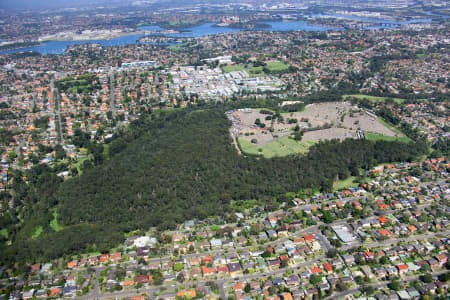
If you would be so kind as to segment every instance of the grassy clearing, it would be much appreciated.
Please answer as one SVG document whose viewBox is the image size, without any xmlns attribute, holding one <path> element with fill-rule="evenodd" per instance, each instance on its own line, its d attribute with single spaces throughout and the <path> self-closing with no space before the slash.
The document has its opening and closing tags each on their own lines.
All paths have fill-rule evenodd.
<svg viewBox="0 0 450 300">
<path fill-rule="evenodd" d="M 50 223 L 50 227 L 55 231 L 57 232 L 63 229 L 64 227 L 62 225 L 58 224 L 57 217 L 58 217 L 58 213 L 56 209 L 53 213 L 53 218 Z"/>
<path fill-rule="evenodd" d="M 167 47 L 173 51 L 178 51 L 182 50 L 182 48 L 190 44 L 188 43 L 190 42 L 184 42 L 184 43 L 173 45 L 169 45 L 171 46 Z"/>
<path fill-rule="evenodd" d="M 339 180 L 333 183 L 333 191 L 337 191 L 339 190 L 357 187 L 359 186 L 359 183 L 355 182 L 356 177 L 355 176 L 351 176 L 344 180 Z"/>
<path fill-rule="evenodd" d="M 164 112 L 170 112 L 168 113 L 175 111 L 179 111 L 185 109 L 186 107 L 175 107 L 170 108 L 162 108 L 154 109 L 152 113 L 157 114 L 159 116 L 160 113 L 162 112 L 166 113 Z"/>
<path fill-rule="evenodd" d="M 258 151 L 258 146 L 257 146 L 246 140 L 242 138 L 238 138 L 239 148 L 240 146 L 241 151 L 245 153 L 245 154 L 258 155 L 262 154 L 262 153 Z"/>
<path fill-rule="evenodd" d="M 290 137 L 284 137 L 277 140 L 271 142 L 262 146 L 258 146 L 244 139 L 240 138 L 238 140 L 241 149 L 244 153 L 249 154 L 258 155 L 262 155 L 267 158 L 287 156 L 292 154 L 305 153 L 307 152 L 311 144 L 303 141 L 299 142 L 289 138 Z"/>
<path fill-rule="evenodd" d="M 32 233 L 32 238 L 38 238 L 43 231 L 43 227 L 40 225 L 37 227 L 36 228 L 33 234 Z"/>
<path fill-rule="evenodd" d="M 383 102 L 387 100 L 387 99 L 391 99 L 397 103 L 400 104 L 404 102 L 406 100 L 404 99 L 397 98 L 381 97 L 373 96 L 361 94 L 354 94 L 350 95 L 347 95 L 343 96 L 344 98 L 345 99 L 349 97 L 354 97 L 360 99 L 366 98 L 367 99 L 374 102 Z"/>
<path fill-rule="evenodd" d="M 228 72 L 239 71 L 243 70 L 246 68 L 242 65 L 229 65 L 227 66 L 223 66 L 222 69 L 224 72 Z"/>
<path fill-rule="evenodd" d="M 261 76 L 265 74 L 263 70 L 263 67 L 261 66 L 259 67 L 255 67 L 245 68 L 246 71 L 251 75 L 257 76 Z"/>
<path fill-rule="evenodd" d="M 6 228 L 5 228 L 1 230 L 0 231 L 0 236 L 5 238 L 6 240 L 8 237 L 8 232 Z"/>
<path fill-rule="evenodd" d="M 289 67 L 288 65 L 283 62 L 275 61 L 271 61 L 273 62 L 268 62 L 266 67 L 271 71 L 283 71 L 288 69 Z"/>
<path fill-rule="evenodd" d="M 240 211 L 244 211 L 247 209 L 249 209 L 262 205 L 261 201 L 260 201 L 252 199 L 250 200 L 240 200 L 232 201 L 232 204 L 231 204 L 233 208 Z"/>
<path fill-rule="evenodd" d="M 260 75 L 264 75 L 265 73 L 262 66 L 256 67 L 245 67 L 245 66 L 241 64 L 236 64 L 238 65 L 231 65 L 222 67 L 223 72 L 227 72 L 240 71 L 245 70 L 248 74 L 253 75 L 259 76 Z M 283 71 L 289 68 L 289 66 L 283 62 L 275 61 L 271 62 L 268 62 L 266 66 L 267 69 L 271 72 L 276 72 Z"/>
<path fill-rule="evenodd" d="M 397 137 L 387 136 L 375 133 L 370 132 L 366 132 L 366 139 L 372 141 L 382 140 L 389 141 L 398 141 L 407 143 L 412 140 L 411 139 L 407 137 L 403 136 L 404 137 Z"/>
<path fill-rule="evenodd" d="M 400 137 L 405 137 L 409 140 L 407 141 L 411 141 L 411 139 L 407 138 L 400 130 L 392 125 L 388 122 L 383 119 L 384 118 L 379 117 L 377 118 L 378 122 L 379 122 L 394 132 Z"/>
<path fill-rule="evenodd" d="M 78 157 L 77 161 L 76 162 L 72 164 L 72 168 L 73 167 L 77 168 L 80 175 L 82 174 L 81 166 L 82 166 L 85 160 L 89 159 L 89 157 L 85 156 L 83 157 Z"/>
</svg>

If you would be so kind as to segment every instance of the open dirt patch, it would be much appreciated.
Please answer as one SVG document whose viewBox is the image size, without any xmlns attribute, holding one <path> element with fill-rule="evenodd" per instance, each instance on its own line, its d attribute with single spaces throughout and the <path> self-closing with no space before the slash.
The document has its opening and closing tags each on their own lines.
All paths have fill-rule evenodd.
<svg viewBox="0 0 450 300">
<path fill-rule="evenodd" d="M 353 105 L 349 102 L 327 102 L 308 105 L 303 112 L 282 113 L 282 120 L 276 119 L 277 120 L 270 119 L 272 115 L 261 113 L 261 109 L 241 109 L 227 112 L 227 116 L 233 123 L 230 133 L 235 137 L 252 143 L 257 146 L 262 146 L 285 137 L 293 134 L 294 128 L 298 125 L 304 133 L 302 141 L 307 142 L 307 141 L 316 142 L 322 140 L 338 139 L 343 140 L 349 138 L 358 138 L 357 132 L 370 132 L 390 137 L 394 137 L 398 136 L 395 132 L 377 120 L 377 116 L 370 112 Z M 258 125 L 254 123 L 259 123 L 264 125 Z"/>
</svg>

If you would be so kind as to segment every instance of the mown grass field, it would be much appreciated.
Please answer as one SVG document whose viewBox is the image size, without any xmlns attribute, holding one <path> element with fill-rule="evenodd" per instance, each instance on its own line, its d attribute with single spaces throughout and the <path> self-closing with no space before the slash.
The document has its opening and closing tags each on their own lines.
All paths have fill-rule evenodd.
<svg viewBox="0 0 450 300">
<path fill-rule="evenodd" d="M 404 102 L 405 100 L 406 99 L 394 98 L 382 97 L 372 96 L 361 94 L 354 94 L 350 95 L 346 95 L 342 97 L 345 99 L 349 97 L 354 97 L 360 99 L 366 98 L 367 99 L 371 101 L 378 102 L 383 102 L 387 100 L 387 99 L 391 99 L 397 103 L 400 104 Z"/>
<path fill-rule="evenodd" d="M 239 64 L 237 65 L 231 65 L 223 66 L 222 69 L 224 72 L 227 72 L 240 71 L 245 69 L 244 65 Z"/>
<path fill-rule="evenodd" d="M 403 141 L 408 142 L 412 141 L 409 137 L 405 136 L 402 131 L 392 125 L 388 122 L 383 119 L 384 118 L 379 117 L 377 120 L 385 126 L 394 132 L 399 136 L 395 138 L 398 139 L 403 139 Z"/>
<path fill-rule="evenodd" d="M 271 71 L 283 71 L 287 69 L 288 69 L 289 66 L 283 62 L 275 61 L 271 61 L 273 62 L 268 62 L 266 67 Z"/>
<path fill-rule="evenodd" d="M 399 137 L 397 137 L 387 136 L 375 133 L 370 132 L 366 132 L 366 139 L 370 141 L 384 140 L 385 141 L 398 141 L 407 143 L 411 141 L 411 139 L 405 136 Z"/>
<path fill-rule="evenodd" d="M 240 138 L 238 140 L 241 151 L 246 154 L 261 155 L 267 158 L 287 156 L 293 154 L 306 153 L 310 147 L 313 143 L 302 141 L 299 142 L 289 138 L 290 137 L 284 137 L 266 144 L 262 146 L 258 146 L 244 139 Z"/>
<path fill-rule="evenodd" d="M 222 67 L 223 72 L 228 72 L 239 71 L 244 70 L 251 75 L 264 75 L 263 67 L 262 66 L 256 67 L 246 67 L 241 64 L 237 64 L 239 65 L 231 65 Z M 283 71 L 289 68 L 289 66 L 283 62 L 276 61 L 272 61 L 267 63 L 266 68 L 271 72 L 276 72 Z"/>
<path fill-rule="evenodd" d="M 183 47 L 187 46 L 188 44 L 189 46 L 189 42 L 184 42 L 184 43 L 172 45 L 171 44 L 168 48 L 172 50 L 173 51 L 181 51 Z"/>
</svg>

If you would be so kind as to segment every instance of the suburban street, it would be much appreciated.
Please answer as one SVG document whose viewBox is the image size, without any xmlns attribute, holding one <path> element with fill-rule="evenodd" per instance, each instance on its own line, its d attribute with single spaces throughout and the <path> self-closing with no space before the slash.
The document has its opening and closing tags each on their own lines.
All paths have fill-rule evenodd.
<svg viewBox="0 0 450 300">
<path fill-rule="evenodd" d="M 106 269 L 106 265 L 101 267 L 95 267 L 96 277 L 93 293 L 80 298 L 81 300 L 96 299 L 102 299 L 118 297 L 130 297 L 134 295 L 143 293 L 153 295 L 161 291 L 161 287 L 174 287 L 188 286 L 191 284 L 205 284 L 211 281 L 218 285 L 222 299 L 226 299 L 225 287 L 234 281 L 239 280 L 245 281 L 262 277 L 267 278 L 271 276 L 280 275 L 284 273 L 287 269 L 270 270 L 263 273 L 258 273 L 250 274 L 234 277 L 211 280 L 205 280 L 189 281 L 182 283 L 177 283 L 171 286 L 165 286 L 126 290 L 112 293 L 108 293 L 100 292 L 99 288 L 98 279 L 100 272 Z M 370 248 L 395 244 L 399 242 L 404 242 L 413 241 L 419 239 L 430 238 L 439 235 L 449 235 L 450 231 L 426 234 L 402 238 L 397 238 L 384 241 L 369 243 L 364 245 Z M 295 237 L 310 233 L 314 233 L 324 250 L 328 250 L 332 248 L 327 238 L 321 234 L 318 224 L 307 228 L 295 233 L 292 237 Z M 325 255 L 321 255 L 305 262 L 287 267 L 291 270 L 299 270 L 306 267 L 311 267 L 325 258 Z M 203 253 L 196 253 L 183 255 L 184 260 L 194 257 L 212 255 L 219 255 L 224 254 L 227 250 L 219 250 L 215 251 L 210 251 Z M 327 299 L 338 299 L 359 290 L 359 287 L 333 296 Z M 156 263 L 169 261 L 170 257 L 164 257 L 160 259 L 149 259 L 147 263 Z M 283 238 L 276 241 L 268 242 L 265 247 L 283 243 L 290 238 Z M 236 253 L 242 250 L 248 250 L 253 247 L 238 247 L 226 253 Z M 374 284 L 374 287 L 379 287 L 387 285 L 387 283 Z M 433 275 L 439 275 L 446 271 L 434 272 Z M 161 296 L 173 296 L 172 292 L 167 294 L 161 294 Z M 410 280 L 417 279 L 417 276 L 407 279 Z M 342 222 L 339 219 L 336 223 Z M 342 250 L 347 249 L 345 246 Z"/>
<path fill-rule="evenodd" d="M 338 293 L 326 298 L 326 300 L 334 300 L 343 299 L 345 296 L 350 295 L 358 291 L 363 287 L 359 286 L 358 287 L 350 289 L 346 291 Z M 417 275 L 413 276 L 407 276 L 398 281 L 402 282 L 400 283 L 412 282 L 419 279 L 420 275 Z M 375 288 L 373 289 L 378 289 L 382 287 L 386 287 L 389 283 L 389 281 L 381 283 L 368 284 L 366 285 Z M 432 273 L 431 274 L 435 277 L 445 273 L 448 271 L 437 271 Z"/>
</svg>

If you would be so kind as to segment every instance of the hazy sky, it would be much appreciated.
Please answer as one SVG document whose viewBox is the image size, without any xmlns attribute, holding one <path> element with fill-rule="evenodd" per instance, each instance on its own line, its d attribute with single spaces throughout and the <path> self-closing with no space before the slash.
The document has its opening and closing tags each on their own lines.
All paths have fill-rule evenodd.
<svg viewBox="0 0 450 300">
<path fill-rule="evenodd" d="M 15 8 L 27 9 L 28 8 L 32 9 L 39 8 L 47 8 L 66 7 L 84 5 L 89 4 L 102 3 L 106 3 L 110 1 L 102 0 L 0 0 L 0 8 L 8 9 Z"/>
</svg>

